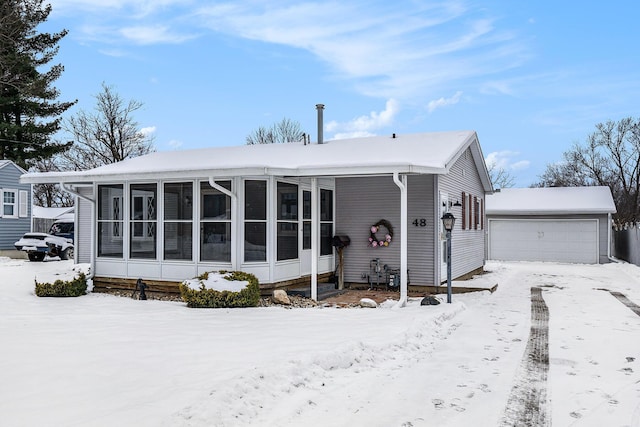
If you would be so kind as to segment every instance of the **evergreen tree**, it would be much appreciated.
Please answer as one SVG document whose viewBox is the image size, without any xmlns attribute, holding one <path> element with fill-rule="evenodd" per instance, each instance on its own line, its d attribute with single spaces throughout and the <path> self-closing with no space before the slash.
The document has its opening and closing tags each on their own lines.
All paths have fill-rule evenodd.
<svg viewBox="0 0 640 427">
<path fill-rule="evenodd" d="M 12 160 L 24 168 L 28 168 L 38 161 L 52 156 L 67 149 L 71 143 L 61 144 L 50 141 L 50 137 L 60 129 L 62 113 L 72 106 L 75 102 L 58 102 L 59 91 L 51 85 L 60 77 L 64 67 L 60 64 L 53 65 L 47 70 L 43 70 L 53 59 L 58 51 L 58 43 L 67 33 L 66 29 L 54 34 L 37 32 L 37 27 L 47 19 L 51 11 L 51 4 L 43 5 L 43 0 L 0 0 L 0 158 Z"/>
</svg>

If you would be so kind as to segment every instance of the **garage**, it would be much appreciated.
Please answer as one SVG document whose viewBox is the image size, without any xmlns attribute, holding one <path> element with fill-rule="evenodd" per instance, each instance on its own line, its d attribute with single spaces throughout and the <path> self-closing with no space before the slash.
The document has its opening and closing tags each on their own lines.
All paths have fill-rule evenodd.
<svg viewBox="0 0 640 427">
<path fill-rule="evenodd" d="M 606 187 L 556 187 L 552 188 L 522 188 L 504 189 L 486 197 L 486 209 L 488 237 L 487 259 L 507 261 L 533 261 L 594 264 L 609 262 L 611 229 L 611 215 L 616 212 L 610 189 Z"/>
<path fill-rule="evenodd" d="M 542 261 L 576 263 L 598 263 L 598 220 L 572 220 L 554 219 L 542 220 L 494 219 L 489 221 L 489 259 L 512 261 Z"/>
</svg>

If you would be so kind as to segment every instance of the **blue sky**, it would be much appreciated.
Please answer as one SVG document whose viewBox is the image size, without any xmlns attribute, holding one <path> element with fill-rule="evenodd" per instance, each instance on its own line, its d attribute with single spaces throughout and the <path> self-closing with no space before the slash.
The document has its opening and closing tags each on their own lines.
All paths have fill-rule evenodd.
<svg viewBox="0 0 640 427">
<path fill-rule="evenodd" d="M 370 1 L 351 0 L 312 2 L 303 1 L 91 0 L 49 0 L 54 10 L 40 31 L 68 30 L 55 61 L 65 65 L 65 72 L 55 85 L 61 92 L 60 100 L 79 100 L 66 115 L 92 110 L 103 82 L 114 87 L 123 98 L 141 101 L 145 107 L 134 115 L 141 126 L 154 133 L 157 150 L 173 150 L 244 144 L 245 137 L 259 126 L 269 126 L 285 117 L 299 122 L 315 141 L 317 132 L 315 103 L 325 103 L 325 140 L 355 136 L 468 129 L 477 131 L 484 155 L 515 176 L 517 186 L 528 186 L 573 143 L 584 141 L 599 122 L 640 116 L 640 56 L 637 52 L 637 18 L 640 7 L 636 1 L 582 2 L 534 1 Z"/>
</svg>

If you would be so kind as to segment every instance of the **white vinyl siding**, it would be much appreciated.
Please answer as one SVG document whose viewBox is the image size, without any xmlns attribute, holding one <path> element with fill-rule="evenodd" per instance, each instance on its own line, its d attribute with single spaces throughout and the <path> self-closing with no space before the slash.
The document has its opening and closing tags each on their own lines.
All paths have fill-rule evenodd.
<svg viewBox="0 0 640 427">
<path fill-rule="evenodd" d="M 484 217 L 484 204 L 485 194 L 471 150 L 467 149 L 454 164 L 448 174 L 439 176 L 439 191 L 447 193 L 450 205 L 449 210 L 454 216 L 456 220 L 452 235 L 452 246 L 451 250 L 452 264 L 452 276 L 455 278 L 476 270 L 484 266 L 486 241 L 486 221 Z"/>
<path fill-rule="evenodd" d="M 379 257 L 381 265 L 387 265 L 392 269 L 400 269 L 400 190 L 393 180 L 392 175 L 366 178 L 336 178 L 336 235 L 345 235 L 350 237 L 351 245 L 344 250 L 345 264 L 345 283 L 366 283 L 367 279 L 361 276 L 368 274 L 371 261 Z M 408 253 L 409 277 L 412 285 L 434 285 L 434 255 L 437 221 L 434 214 L 434 177 L 429 175 L 408 177 L 408 238 L 407 243 Z M 382 219 L 387 220 L 393 228 L 393 239 L 389 246 L 372 248 L 368 243 L 370 227 Z M 417 219 L 418 226 L 412 223 Z M 420 225 L 423 218 L 424 226 Z"/>
</svg>

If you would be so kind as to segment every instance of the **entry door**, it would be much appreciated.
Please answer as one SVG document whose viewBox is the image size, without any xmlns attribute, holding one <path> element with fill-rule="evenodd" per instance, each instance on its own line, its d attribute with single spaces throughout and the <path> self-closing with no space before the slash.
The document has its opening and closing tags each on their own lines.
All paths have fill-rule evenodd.
<svg viewBox="0 0 640 427">
<path fill-rule="evenodd" d="M 449 200 L 448 193 L 440 192 L 439 209 L 439 218 L 437 218 L 438 227 L 440 239 L 440 259 L 441 263 L 440 268 L 440 276 L 442 281 L 445 281 L 447 278 L 447 255 L 446 232 L 444 229 L 442 222 L 440 218 L 447 212 L 449 211 Z"/>
<path fill-rule="evenodd" d="M 301 218 L 300 225 L 301 229 L 299 234 L 300 238 L 299 244 L 300 252 L 300 265 L 301 275 L 306 275 L 311 274 L 311 232 L 312 228 L 311 215 L 311 191 L 309 187 L 301 187 L 301 200 L 299 216 Z"/>
</svg>

